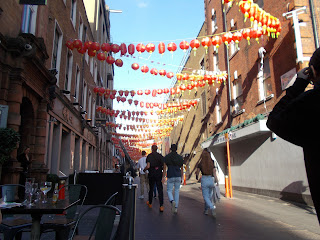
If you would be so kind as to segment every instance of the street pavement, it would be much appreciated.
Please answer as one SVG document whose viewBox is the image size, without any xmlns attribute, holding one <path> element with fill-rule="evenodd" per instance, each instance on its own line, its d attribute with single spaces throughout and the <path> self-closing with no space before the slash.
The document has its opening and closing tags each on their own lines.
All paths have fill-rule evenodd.
<svg viewBox="0 0 320 240">
<path fill-rule="evenodd" d="M 138 199 L 140 189 L 137 189 L 136 211 L 135 234 L 135 240 L 161 240 L 166 239 L 171 240 L 187 240 L 191 239 L 204 240 L 208 239 L 227 240 L 262 240 L 277 239 L 282 240 L 305 239 L 320 239 L 320 230 L 314 208 L 299 204 L 287 202 L 278 199 L 252 194 L 237 191 L 233 191 L 233 199 L 225 198 L 223 185 L 221 189 L 222 196 L 220 202 L 216 204 L 216 218 L 210 215 L 204 215 L 204 203 L 200 187 L 200 183 L 187 181 L 187 185 L 183 185 L 180 190 L 180 201 L 177 215 L 171 212 L 171 206 L 168 199 L 166 191 L 166 185 L 164 185 L 164 213 L 159 213 L 159 203 L 158 199 L 154 199 L 152 209 L 146 205 L 147 197 L 146 190 L 144 200 Z M 85 232 L 98 213 L 90 214 L 88 221 L 79 228 Z M 41 240 L 54 240 L 54 235 L 51 233 L 41 235 Z M 29 240 L 29 234 L 23 234 L 23 240 Z M 138 184 L 138 177 L 136 181 Z"/>
</svg>

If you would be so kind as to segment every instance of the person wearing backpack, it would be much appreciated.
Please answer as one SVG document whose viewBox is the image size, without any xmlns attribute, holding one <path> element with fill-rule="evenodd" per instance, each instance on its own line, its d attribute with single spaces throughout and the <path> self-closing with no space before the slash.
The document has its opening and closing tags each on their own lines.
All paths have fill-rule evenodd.
<svg viewBox="0 0 320 240">
<path fill-rule="evenodd" d="M 163 160 L 163 156 L 157 152 L 157 145 L 152 145 L 152 153 L 150 153 L 147 157 L 146 161 L 147 165 L 144 169 L 144 172 L 148 170 L 149 172 L 148 176 L 149 180 L 149 201 L 147 201 L 148 208 L 152 208 L 153 193 L 154 185 L 156 184 L 158 191 L 159 200 L 160 204 L 160 212 L 164 212 L 163 199 L 163 187 L 162 183 L 163 169 L 164 164 Z"/>
<path fill-rule="evenodd" d="M 171 152 L 169 154 L 165 156 L 164 161 L 165 162 L 164 167 L 163 176 L 163 182 L 165 179 L 165 174 L 167 169 L 167 192 L 169 200 L 171 203 L 171 208 L 172 212 L 176 214 L 177 212 L 178 207 L 179 203 L 179 196 L 180 184 L 182 183 L 183 169 L 183 158 L 177 152 L 177 148 L 176 144 L 172 144 L 170 150 L 171 148 Z M 173 187 L 174 189 L 174 197 L 173 194 Z"/>
</svg>

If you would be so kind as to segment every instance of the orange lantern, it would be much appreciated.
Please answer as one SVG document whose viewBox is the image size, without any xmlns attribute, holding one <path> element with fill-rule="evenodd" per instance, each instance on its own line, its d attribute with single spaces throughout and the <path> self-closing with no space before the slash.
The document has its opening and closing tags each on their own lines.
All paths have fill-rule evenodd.
<svg viewBox="0 0 320 240">
<path fill-rule="evenodd" d="M 212 45 L 216 47 L 216 52 L 218 52 L 218 49 L 222 42 L 222 40 L 220 36 L 216 36 L 212 37 Z"/>
<path fill-rule="evenodd" d="M 229 44 L 232 40 L 233 34 L 230 32 L 228 32 L 224 34 L 223 33 L 222 40 L 226 45 L 228 47 Z"/>
<path fill-rule="evenodd" d="M 241 33 L 239 32 L 234 32 L 232 38 L 232 39 L 235 43 L 236 44 L 236 48 L 238 48 L 238 45 L 240 41 L 241 41 L 243 37 Z"/>
<path fill-rule="evenodd" d="M 250 34 L 250 29 L 244 29 L 242 33 L 243 38 L 247 40 L 248 41 L 248 45 L 250 45 L 250 37 L 251 39 Z"/>
</svg>

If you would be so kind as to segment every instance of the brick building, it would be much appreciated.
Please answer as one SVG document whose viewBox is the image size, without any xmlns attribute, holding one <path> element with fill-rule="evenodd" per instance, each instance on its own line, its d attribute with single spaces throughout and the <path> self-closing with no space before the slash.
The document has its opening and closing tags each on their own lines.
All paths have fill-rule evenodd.
<svg viewBox="0 0 320 240">
<path fill-rule="evenodd" d="M 229 132 L 230 142 L 230 159 L 232 183 L 234 189 L 277 197 L 312 204 L 304 164 L 303 153 L 301 148 L 287 142 L 273 134 L 266 126 L 266 120 L 269 113 L 277 102 L 285 93 L 287 85 L 294 77 L 296 72 L 307 65 L 312 52 L 319 46 L 319 3 L 315 1 L 287 1 L 261 0 L 255 2 L 264 10 L 280 20 L 283 29 L 277 39 L 264 35 L 257 40 L 241 40 L 237 47 L 232 41 L 227 48 L 222 42 L 219 48 L 210 45 L 207 53 L 196 55 L 190 54 L 181 72 L 187 72 L 188 68 L 196 70 L 203 69 L 206 74 L 224 71 L 228 72 L 228 78 L 224 84 L 207 85 L 202 89 L 192 90 L 190 98 L 200 98 L 201 100 L 197 107 L 184 114 L 184 121 L 182 125 L 177 125 L 172 132 L 168 142 L 178 144 L 178 152 L 186 156 L 186 161 L 189 165 L 189 177 L 194 177 L 195 166 L 199 159 L 202 148 L 208 148 L 218 164 L 220 183 L 224 181 L 225 176 L 228 175 L 227 152 L 225 133 Z M 220 1 L 204 0 L 205 22 L 198 36 L 199 40 L 204 36 L 222 35 L 226 32 L 232 32 L 251 27 L 250 20 L 244 21 L 244 14 L 239 11 L 239 6 L 235 2 L 223 5 Z M 297 21 L 293 20 L 292 15 L 297 15 Z"/>
<path fill-rule="evenodd" d="M 39 180 L 44 178 L 46 173 L 51 173 L 61 175 L 68 175 L 75 170 L 79 171 L 96 169 L 103 170 L 108 166 L 107 159 L 111 165 L 112 157 L 110 148 L 104 143 L 107 136 L 106 130 L 102 125 L 98 129 L 95 125 L 95 108 L 98 103 L 102 105 L 111 104 L 104 99 L 98 98 L 92 89 L 97 86 L 113 86 L 113 69 L 104 63 L 97 63 L 95 58 L 89 58 L 87 54 L 82 55 L 75 50 L 68 49 L 65 44 L 67 40 L 79 39 L 83 41 L 110 41 L 109 18 L 103 3 L 99 2 L 100 11 L 98 21 L 98 28 L 92 31 L 83 0 L 70 0 L 48 1 L 47 5 L 20 5 L 18 0 L 14 1 L 1 1 L 0 6 L 1 13 L 0 18 L 0 65 L 1 79 L 0 102 L 9 109 L 7 126 L 14 129 L 20 133 L 21 137 L 19 148 L 12 155 L 13 159 L 5 168 L 9 174 L 3 176 L 3 182 L 18 182 L 17 178 L 21 169 L 15 159 L 20 150 L 26 145 L 30 145 L 32 158 L 31 175 Z M 97 39 L 98 33 L 102 37 Z"/>
</svg>

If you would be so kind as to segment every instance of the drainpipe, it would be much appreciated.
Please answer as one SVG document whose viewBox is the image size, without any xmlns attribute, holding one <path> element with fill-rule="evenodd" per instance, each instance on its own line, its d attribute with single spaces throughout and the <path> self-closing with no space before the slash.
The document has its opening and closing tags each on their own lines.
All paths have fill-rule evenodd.
<svg viewBox="0 0 320 240">
<path fill-rule="evenodd" d="M 313 0 L 309 0 L 310 12 L 312 23 L 314 36 L 315 46 L 316 49 L 319 48 L 319 39 L 317 30 L 317 26 L 315 13 Z"/>
<path fill-rule="evenodd" d="M 229 127 L 233 126 L 232 125 L 232 115 L 231 98 L 231 92 L 230 75 L 230 71 L 229 54 L 228 48 L 229 47 L 225 46 L 226 52 L 227 71 L 228 77 L 227 81 L 228 83 L 228 90 L 229 114 Z M 227 32 L 227 25 L 226 14 L 226 10 L 225 12 L 222 8 L 223 12 L 224 28 L 224 32 Z M 223 8 L 224 8 L 223 4 L 222 7 Z"/>
</svg>

